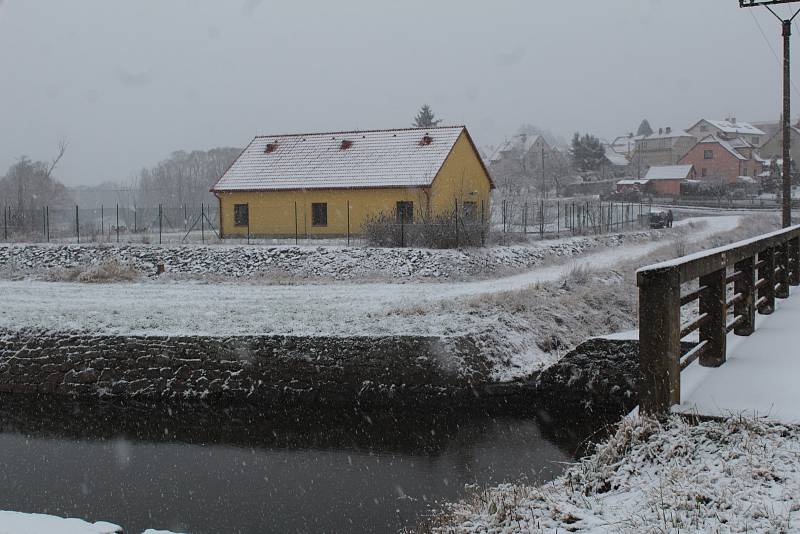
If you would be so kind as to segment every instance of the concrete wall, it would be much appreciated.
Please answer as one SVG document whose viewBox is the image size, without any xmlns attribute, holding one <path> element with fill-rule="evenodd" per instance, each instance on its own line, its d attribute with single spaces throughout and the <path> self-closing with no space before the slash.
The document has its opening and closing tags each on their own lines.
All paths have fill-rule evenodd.
<svg viewBox="0 0 800 534">
<path fill-rule="evenodd" d="M 370 338 L 340 338 L 273 336 L 227 338 L 100 336 L 80 334 L 0 331 L 0 393 L 51 394 L 81 397 L 103 397 L 138 400 L 169 400 L 196 399 L 269 403 L 295 398 L 332 402 L 378 404 L 472 396 L 472 388 L 488 382 L 491 365 L 480 356 L 474 340 L 466 338 L 398 337 Z"/>
</svg>

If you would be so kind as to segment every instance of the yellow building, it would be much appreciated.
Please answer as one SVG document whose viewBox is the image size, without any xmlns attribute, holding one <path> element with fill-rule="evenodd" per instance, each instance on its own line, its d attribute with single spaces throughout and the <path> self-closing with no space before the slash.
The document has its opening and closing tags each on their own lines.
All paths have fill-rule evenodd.
<svg viewBox="0 0 800 534">
<path fill-rule="evenodd" d="M 324 237 L 359 234 L 366 219 L 382 214 L 410 223 L 434 216 L 457 213 L 466 220 L 480 221 L 483 216 L 488 221 L 490 192 L 494 185 L 465 126 L 284 135 L 257 136 L 211 189 L 220 202 L 220 234 L 224 237 L 261 236 L 307 236 Z"/>
</svg>

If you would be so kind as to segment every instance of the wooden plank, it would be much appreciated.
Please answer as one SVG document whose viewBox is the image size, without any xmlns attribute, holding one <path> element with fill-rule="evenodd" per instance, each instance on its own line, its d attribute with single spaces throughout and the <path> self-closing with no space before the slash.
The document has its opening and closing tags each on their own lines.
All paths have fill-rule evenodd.
<svg viewBox="0 0 800 534">
<path fill-rule="evenodd" d="M 700 278 L 700 284 L 709 288 L 701 297 L 699 306 L 701 315 L 706 314 L 709 318 L 699 327 L 700 341 L 708 341 L 707 348 L 700 357 L 700 365 L 707 367 L 718 367 L 726 361 L 726 318 L 727 314 L 726 285 L 726 269 L 723 268 Z"/>
</svg>

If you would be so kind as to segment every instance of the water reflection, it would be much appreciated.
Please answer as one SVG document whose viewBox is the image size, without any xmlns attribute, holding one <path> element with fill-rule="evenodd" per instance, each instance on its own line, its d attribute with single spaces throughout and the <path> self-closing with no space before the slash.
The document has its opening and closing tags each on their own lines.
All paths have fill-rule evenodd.
<svg viewBox="0 0 800 534">
<path fill-rule="evenodd" d="M 550 479 L 562 468 L 557 462 L 569 461 L 592 430 L 585 425 L 551 420 L 541 414 L 528 417 L 494 416 L 487 411 L 365 414 L 341 409 L 327 413 L 304 410 L 258 412 L 253 409 L 185 408 L 41 401 L 0 396 L 0 508 L 115 521 L 134 534 L 149 526 L 193 533 L 276 532 L 395 532 L 404 525 L 412 525 L 438 501 L 459 498 L 465 483 L 489 484 L 521 478 L 534 482 Z"/>
</svg>

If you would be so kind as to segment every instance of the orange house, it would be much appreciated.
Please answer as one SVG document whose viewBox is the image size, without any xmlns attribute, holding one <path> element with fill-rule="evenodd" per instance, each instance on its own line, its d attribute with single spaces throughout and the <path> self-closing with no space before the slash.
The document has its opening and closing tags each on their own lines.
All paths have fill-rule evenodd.
<svg viewBox="0 0 800 534">
<path fill-rule="evenodd" d="M 649 169 L 644 179 L 647 183 L 646 187 L 649 192 L 658 195 L 676 197 L 680 196 L 680 187 L 682 182 L 690 179 L 694 179 L 696 174 L 693 165 L 671 165 L 667 166 L 654 166 Z"/>
</svg>

